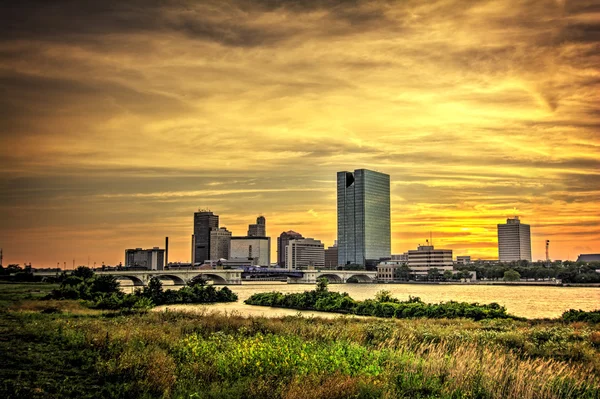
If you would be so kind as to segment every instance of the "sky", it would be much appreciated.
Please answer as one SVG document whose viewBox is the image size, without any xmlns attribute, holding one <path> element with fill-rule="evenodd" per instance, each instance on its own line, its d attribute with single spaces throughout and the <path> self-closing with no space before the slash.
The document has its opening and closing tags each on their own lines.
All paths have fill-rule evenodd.
<svg viewBox="0 0 600 399">
<path fill-rule="evenodd" d="M 486 1 L 234 0 L 196 1 L 173 0 L 37 1 L 3 1 L 0 8 L 0 238 L 5 264 L 31 262 L 34 267 L 65 266 L 123 262 L 125 248 L 164 246 L 164 236 L 170 236 L 170 261 L 189 261 L 194 210 L 210 208 L 234 235 L 244 235 L 259 214 L 266 217 L 268 235 L 272 237 L 272 262 L 276 259 L 276 236 L 290 229 L 332 245 L 336 237 L 336 171 L 365 168 L 387 173 L 391 176 L 392 253 L 400 253 L 424 243 L 432 233 L 434 246 L 477 258 L 497 259 L 497 224 L 515 215 L 531 225 L 533 260 L 545 258 L 545 240 L 550 240 L 551 259 L 575 259 L 579 253 L 600 253 L 600 5 L 597 1 L 517 0 Z"/>
</svg>

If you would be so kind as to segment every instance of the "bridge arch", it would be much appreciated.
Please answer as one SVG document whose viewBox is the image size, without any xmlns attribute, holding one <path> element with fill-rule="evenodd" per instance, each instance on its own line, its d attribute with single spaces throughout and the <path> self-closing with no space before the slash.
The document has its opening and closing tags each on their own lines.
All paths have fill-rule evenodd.
<svg viewBox="0 0 600 399">
<path fill-rule="evenodd" d="M 160 279 L 168 279 L 172 280 L 175 286 L 182 286 L 186 285 L 186 282 L 182 278 L 172 274 L 162 274 L 157 276 Z"/>
<path fill-rule="evenodd" d="M 134 287 L 143 287 L 144 285 L 143 281 L 137 277 L 132 275 L 115 275 L 116 279 L 119 280 L 124 280 L 122 279 L 128 280 L 132 282 Z"/>
<path fill-rule="evenodd" d="M 364 274 L 353 274 L 349 276 L 348 276 L 346 280 L 347 281 L 352 278 L 357 280 L 358 282 L 363 283 L 372 282 L 374 281 L 372 277 Z"/>
<path fill-rule="evenodd" d="M 343 278 L 336 274 L 330 273 L 326 273 L 328 274 L 320 274 L 316 277 L 319 278 L 325 278 L 327 279 L 329 283 L 344 283 Z"/>
<path fill-rule="evenodd" d="M 202 273 L 197 276 L 193 278 L 195 278 L 201 275 L 204 279 L 213 281 L 213 284 L 223 285 L 228 283 L 228 281 L 220 275 L 208 273 Z"/>
</svg>

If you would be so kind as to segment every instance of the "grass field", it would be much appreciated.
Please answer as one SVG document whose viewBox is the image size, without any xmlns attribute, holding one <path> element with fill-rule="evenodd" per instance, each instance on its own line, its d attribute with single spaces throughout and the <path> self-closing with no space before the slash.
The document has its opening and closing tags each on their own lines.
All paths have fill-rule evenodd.
<svg viewBox="0 0 600 399">
<path fill-rule="evenodd" d="M 477 322 L 463 319 L 382 320 L 369 318 L 349 318 L 327 319 L 292 317 L 271 319 L 209 313 L 153 312 L 130 315 L 86 309 L 75 301 L 39 301 L 54 286 L 35 284 L 0 284 L 0 398 L 84 397 L 279 398 L 397 398 L 600 398 L 600 326 L 592 324 L 551 321 L 486 320 Z"/>
</svg>

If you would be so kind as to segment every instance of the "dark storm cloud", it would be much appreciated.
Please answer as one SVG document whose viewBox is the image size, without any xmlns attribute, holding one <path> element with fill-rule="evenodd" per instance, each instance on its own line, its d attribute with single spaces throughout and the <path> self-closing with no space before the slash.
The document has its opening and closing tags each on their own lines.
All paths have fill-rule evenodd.
<svg viewBox="0 0 600 399">
<path fill-rule="evenodd" d="M 76 116 L 84 114 L 87 118 L 104 116 L 124 111 L 136 114 L 170 115 L 192 111 L 188 105 L 177 99 L 163 94 L 149 91 L 143 92 L 117 83 L 94 78 L 74 80 L 54 77 L 37 76 L 8 71 L 0 69 L 0 115 L 4 116 L 0 121 L 0 136 L 13 134 L 17 132 L 22 135 L 41 131 L 31 129 L 31 125 L 35 122 L 36 118 L 48 118 Z M 53 126 L 45 126 L 42 130 L 53 129 Z"/>
<path fill-rule="evenodd" d="M 369 2 L 357 2 L 353 5 L 342 0 L 336 5 L 329 2 L 275 2 L 231 1 L 148 1 L 56 1 L 52 2 L 26 0 L 6 3 L 0 9 L 4 22 L 0 27 L 0 36 L 6 40 L 28 39 L 73 42 L 96 42 L 101 35 L 144 33 L 168 33 L 179 32 L 191 38 L 215 42 L 228 46 L 249 47 L 271 45 L 287 39 L 298 33 L 298 27 L 277 25 L 261 26 L 253 24 L 252 16 L 267 11 L 307 12 L 317 10 L 328 10 L 331 18 L 347 22 L 348 28 L 332 27 L 337 33 L 370 27 L 374 28 L 384 20 L 385 16 L 380 8 L 372 7 L 366 9 L 360 6 Z"/>
</svg>

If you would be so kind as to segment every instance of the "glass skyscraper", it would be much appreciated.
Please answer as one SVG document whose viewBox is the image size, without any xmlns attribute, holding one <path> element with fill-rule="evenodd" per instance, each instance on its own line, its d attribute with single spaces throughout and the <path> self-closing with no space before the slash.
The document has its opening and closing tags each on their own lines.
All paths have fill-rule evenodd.
<svg viewBox="0 0 600 399">
<path fill-rule="evenodd" d="M 338 264 L 342 265 L 353 264 L 365 265 L 366 261 L 389 257 L 391 253 L 390 197 L 390 175 L 365 169 L 359 169 L 352 172 L 343 171 L 337 173 L 337 202 L 338 234 Z"/>
</svg>

